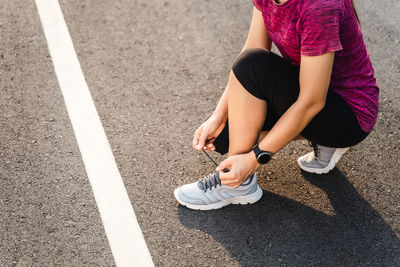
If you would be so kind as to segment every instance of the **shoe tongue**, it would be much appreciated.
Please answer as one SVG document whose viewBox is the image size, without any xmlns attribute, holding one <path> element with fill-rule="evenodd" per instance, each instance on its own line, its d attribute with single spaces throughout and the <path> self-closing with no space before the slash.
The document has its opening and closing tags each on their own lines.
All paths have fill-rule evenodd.
<svg viewBox="0 0 400 267">
<path fill-rule="evenodd" d="M 320 153 L 319 160 L 325 162 L 329 162 L 331 159 L 336 149 L 337 148 L 332 148 L 320 146 Z"/>
<path fill-rule="evenodd" d="M 221 184 L 220 177 L 219 179 L 219 174 L 217 171 L 214 173 L 209 175 L 198 181 L 197 186 L 198 184 L 199 189 L 203 190 L 204 191 L 211 188 L 216 186 L 217 184 Z"/>
</svg>

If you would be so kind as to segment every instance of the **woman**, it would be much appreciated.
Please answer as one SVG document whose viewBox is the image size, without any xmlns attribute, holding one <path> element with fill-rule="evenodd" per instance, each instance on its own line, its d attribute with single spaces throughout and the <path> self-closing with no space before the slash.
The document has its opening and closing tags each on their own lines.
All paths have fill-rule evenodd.
<svg viewBox="0 0 400 267">
<path fill-rule="evenodd" d="M 360 30 L 358 18 L 352 0 L 253 0 L 254 5 L 253 16 L 247 40 L 241 53 L 233 65 L 226 88 L 220 99 L 214 112 L 194 133 L 193 146 L 196 150 L 216 151 L 222 154 L 228 152 L 229 157 L 218 166 L 216 172 L 195 183 L 185 185 L 175 190 L 174 194 L 179 203 L 189 208 L 202 210 L 215 209 L 231 204 L 241 204 L 254 203 L 262 197 L 262 191 L 257 183 L 256 170 L 262 165 L 267 164 L 271 157 L 291 141 L 300 137 L 305 138 L 312 144 L 314 151 L 298 159 L 299 166 L 306 171 L 320 174 L 329 172 L 349 147 L 355 145 L 365 139 L 376 123 L 378 108 L 378 89 L 374 75 L 374 71 Z M 270 52 L 273 41 L 283 57 Z"/>
</svg>

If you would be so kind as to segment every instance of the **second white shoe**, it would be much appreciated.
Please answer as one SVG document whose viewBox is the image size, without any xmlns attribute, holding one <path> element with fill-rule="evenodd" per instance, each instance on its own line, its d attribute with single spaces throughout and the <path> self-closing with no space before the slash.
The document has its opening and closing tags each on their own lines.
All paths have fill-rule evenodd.
<svg viewBox="0 0 400 267">
<path fill-rule="evenodd" d="M 298 163 L 301 169 L 310 173 L 323 174 L 327 173 L 333 169 L 344 153 L 348 151 L 349 148 L 331 148 L 318 145 L 312 144 L 314 151 L 307 154 L 298 158 Z"/>
</svg>

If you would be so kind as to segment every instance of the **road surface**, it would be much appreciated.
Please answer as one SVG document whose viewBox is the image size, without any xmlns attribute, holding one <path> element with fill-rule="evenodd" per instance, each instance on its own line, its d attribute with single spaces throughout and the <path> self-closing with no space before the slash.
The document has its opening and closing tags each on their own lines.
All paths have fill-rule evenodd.
<svg viewBox="0 0 400 267">
<path fill-rule="evenodd" d="M 273 162 L 258 172 L 264 195 L 259 203 L 249 206 L 231 206 L 220 210 L 204 212 L 192 211 L 178 205 L 172 193 L 177 186 L 197 180 L 215 168 L 202 154 L 190 149 L 193 131 L 212 111 L 225 85 L 231 64 L 243 45 L 249 25 L 252 7 L 251 1 L 137 0 L 98 1 L 60 0 L 61 8 L 86 80 L 153 261 L 156 266 L 274 266 L 278 265 L 375 266 L 400 266 L 400 41 L 400 2 L 396 0 L 378 1 L 370 0 L 356 1 L 364 35 L 381 91 L 379 120 L 375 129 L 365 141 L 350 150 L 330 174 L 319 176 L 301 172 L 296 163 L 297 157 L 311 150 L 305 142 L 293 143 L 277 154 Z M 35 1 L 3 1 L 0 8 L 0 65 L 0 251 L 0 266 L 111 266 L 115 264 L 55 73 Z M 213 154 L 219 161 L 223 158 Z"/>
</svg>

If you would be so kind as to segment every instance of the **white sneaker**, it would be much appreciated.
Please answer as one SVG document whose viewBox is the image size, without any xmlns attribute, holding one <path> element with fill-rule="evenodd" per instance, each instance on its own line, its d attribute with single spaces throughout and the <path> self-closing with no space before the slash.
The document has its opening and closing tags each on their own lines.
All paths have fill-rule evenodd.
<svg viewBox="0 0 400 267">
<path fill-rule="evenodd" d="M 174 190 L 174 196 L 180 204 L 194 210 L 205 210 L 218 209 L 231 204 L 252 204 L 258 201 L 262 196 L 263 192 L 257 182 L 257 177 L 255 173 L 249 178 L 251 180 L 246 185 L 242 185 L 235 189 L 235 188 L 221 184 L 219 177 L 219 172 L 216 171 L 197 182 L 184 185 Z"/>
<path fill-rule="evenodd" d="M 342 156 L 350 148 L 331 148 L 318 145 L 312 143 L 311 146 L 313 147 L 314 151 L 307 154 L 298 158 L 298 163 L 301 169 L 310 173 L 323 174 L 327 173 L 333 169 Z"/>
</svg>

